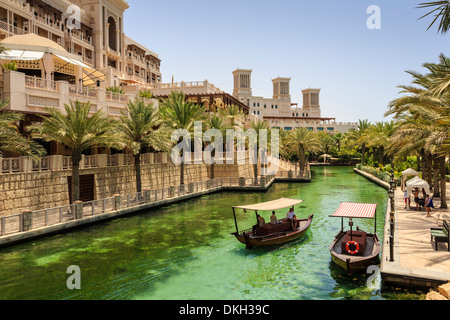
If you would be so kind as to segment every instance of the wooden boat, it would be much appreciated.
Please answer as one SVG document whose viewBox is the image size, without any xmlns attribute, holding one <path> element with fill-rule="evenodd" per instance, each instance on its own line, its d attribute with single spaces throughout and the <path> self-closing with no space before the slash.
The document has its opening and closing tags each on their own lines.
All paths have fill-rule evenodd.
<svg viewBox="0 0 450 320">
<path fill-rule="evenodd" d="M 313 219 L 313 215 L 311 215 L 306 219 L 297 219 L 293 229 L 292 221 L 285 219 L 278 220 L 276 224 L 267 223 L 260 226 L 258 222 L 258 213 L 262 211 L 267 211 L 272 212 L 278 210 L 289 208 L 295 208 L 295 206 L 303 202 L 302 200 L 282 198 L 277 200 L 263 203 L 245 206 L 239 206 L 233 207 L 233 211 L 235 222 L 236 232 L 232 233 L 242 244 L 244 244 L 249 248 L 265 246 L 271 246 L 283 244 L 303 237 L 311 226 Z M 257 219 L 257 224 L 250 229 L 239 231 L 236 216 L 236 209 L 243 209 L 245 213 L 250 210 L 255 212 Z"/>
<path fill-rule="evenodd" d="M 376 212 L 377 204 L 349 203 L 343 202 L 337 211 L 330 217 L 339 217 L 342 219 L 341 230 L 336 236 L 330 247 L 330 251 L 333 262 L 345 270 L 349 274 L 362 270 L 366 271 L 368 267 L 379 263 L 379 254 L 381 250 L 381 244 L 376 231 Z M 357 227 L 356 231 L 353 231 L 353 218 L 358 218 L 375 219 L 375 232 L 372 234 L 361 230 Z M 349 218 L 350 231 L 344 231 L 344 218 Z"/>
</svg>

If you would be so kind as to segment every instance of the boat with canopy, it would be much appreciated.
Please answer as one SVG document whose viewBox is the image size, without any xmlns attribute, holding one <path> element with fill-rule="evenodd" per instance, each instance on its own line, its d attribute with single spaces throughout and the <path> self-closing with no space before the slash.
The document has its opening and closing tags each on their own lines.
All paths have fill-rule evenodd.
<svg viewBox="0 0 450 320">
<path fill-rule="evenodd" d="M 301 204 L 303 200 L 283 198 L 276 200 L 262 203 L 243 206 L 234 206 L 233 209 L 234 221 L 235 219 L 236 232 L 232 233 L 241 243 L 245 244 L 248 248 L 264 246 L 270 246 L 282 244 L 298 239 L 304 236 L 311 225 L 313 219 L 313 215 L 311 215 L 306 219 L 301 219 L 291 220 L 286 218 L 267 223 L 261 223 L 259 213 L 266 212 L 276 212 L 274 211 L 290 208 L 295 209 L 295 206 Z M 236 215 L 236 210 L 243 210 L 244 212 L 251 211 L 255 212 L 256 216 L 256 225 L 249 229 L 239 231 Z"/>
<path fill-rule="evenodd" d="M 341 230 L 336 236 L 330 247 L 330 251 L 333 262 L 344 269 L 349 274 L 362 270 L 366 270 L 369 266 L 378 264 L 381 247 L 380 241 L 376 232 L 376 216 L 377 204 L 342 202 L 339 208 L 331 217 L 341 218 Z M 373 234 L 360 230 L 357 226 L 356 230 L 353 230 L 353 218 L 368 219 L 374 219 L 375 223 L 375 229 Z M 348 218 L 350 230 L 344 232 L 344 218 Z"/>
</svg>

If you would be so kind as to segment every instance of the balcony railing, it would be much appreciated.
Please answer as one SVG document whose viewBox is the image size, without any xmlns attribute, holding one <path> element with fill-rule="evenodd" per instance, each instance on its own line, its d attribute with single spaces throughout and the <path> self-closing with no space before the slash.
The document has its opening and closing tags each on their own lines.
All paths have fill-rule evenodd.
<svg viewBox="0 0 450 320">
<path fill-rule="evenodd" d="M 58 91 L 58 87 L 57 82 L 56 82 L 52 80 L 44 79 L 34 76 L 35 77 L 29 76 L 25 76 L 25 85 L 28 87 L 42 89 L 50 90 L 54 91 Z"/>
<path fill-rule="evenodd" d="M 69 93 L 71 94 L 89 97 L 96 97 L 96 92 L 95 88 L 91 87 L 87 87 L 75 85 L 70 85 L 69 88 Z"/>
<path fill-rule="evenodd" d="M 11 33 L 15 35 L 23 35 L 29 33 L 29 32 L 23 29 L 7 23 L 7 22 L 0 20 L 0 29 L 7 32 Z"/>
<path fill-rule="evenodd" d="M 128 102 L 128 97 L 125 95 L 120 93 L 109 91 L 107 91 L 106 94 L 106 100 L 112 101 L 116 101 L 126 103 Z"/>
</svg>

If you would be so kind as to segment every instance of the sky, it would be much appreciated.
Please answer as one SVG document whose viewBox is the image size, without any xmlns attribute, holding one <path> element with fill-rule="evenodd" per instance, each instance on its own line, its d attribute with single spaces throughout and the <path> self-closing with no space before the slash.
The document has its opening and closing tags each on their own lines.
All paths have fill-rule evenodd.
<svg viewBox="0 0 450 320">
<path fill-rule="evenodd" d="M 442 53 L 449 55 L 450 34 L 438 34 L 436 25 L 426 31 L 432 20 L 431 16 L 418 20 L 431 10 L 417 8 L 424 0 L 271 0 L 166 0 L 162 1 L 128 0 L 130 7 L 124 14 L 125 34 L 159 55 L 163 82 L 172 82 L 172 75 L 176 82 L 208 81 L 227 93 L 233 93 L 233 71 L 238 68 L 252 69 L 252 90 L 254 96 L 272 97 L 273 91 L 272 79 L 279 77 L 291 78 L 291 92 L 292 102 L 302 104 L 302 89 L 321 88 L 320 102 L 323 117 L 332 117 L 341 122 L 353 122 L 364 119 L 374 122 L 391 120 L 384 117 L 390 102 L 400 96 L 398 85 L 410 84 L 412 78 L 404 71 L 411 70 L 424 73 L 423 63 L 438 62 L 438 56 Z M 368 29 L 367 21 L 380 21 L 380 29 Z M 378 5 L 380 15 L 375 16 L 373 11 L 367 12 L 371 5 Z"/>
</svg>

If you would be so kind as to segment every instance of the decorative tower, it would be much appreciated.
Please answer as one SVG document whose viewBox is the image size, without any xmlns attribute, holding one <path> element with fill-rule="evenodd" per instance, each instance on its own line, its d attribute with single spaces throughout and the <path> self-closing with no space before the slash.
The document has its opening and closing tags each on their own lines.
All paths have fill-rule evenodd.
<svg viewBox="0 0 450 320">
<path fill-rule="evenodd" d="M 272 80 L 273 84 L 273 99 L 285 100 L 289 100 L 291 99 L 290 92 L 290 78 L 282 78 L 278 77 L 278 78 Z"/>
<path fill-rule="evenodd" d="M 252 70 L 244 69 L 237 69 L 233 71 L 234 81 L 234 86 L 233 95 L 237 98 L 248 97 L 252 96 L 251 81 L 251 76 Z"/>
<path fill-rule="evenodd" d="M 320 118 L 321 116 L 321 111 L 319 99 L 321 89 L 314 89 L 308 88 L 310 89 L 302 90 L 303 96 L 303 111 L 306 117 L 313 117 Z"/>
</svg>

